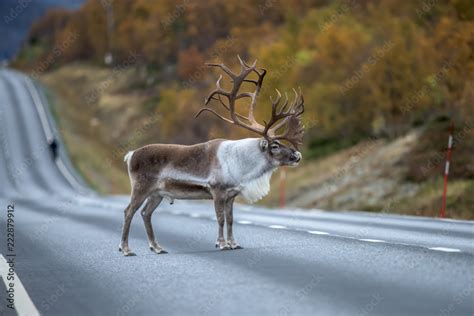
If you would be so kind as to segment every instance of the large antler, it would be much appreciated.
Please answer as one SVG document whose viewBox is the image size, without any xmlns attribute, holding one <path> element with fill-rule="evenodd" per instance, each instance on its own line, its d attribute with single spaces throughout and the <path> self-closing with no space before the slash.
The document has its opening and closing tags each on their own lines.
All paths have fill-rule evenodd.
<svg viewBox="0 0 474 316">
<path fill-rule="evenodd" d="M 285 92 L 285 102 L 280 108 L 279 105 L 281 98 L 281 93 L 277 90 L 277 96 L 275 100 L 271 99 L 272 103 L 272 115 L 270 121 L 266 125 L 265 135 L 266 134 L 272 139 L 286 140 L 292 144 L 296 148 L 303 143 L 302 142 L 304 133 L 304 127 L 302 123 L 301 117 L 304 112 L 304 100 L 300 89 L 298 93 L 297 90 L 293 89 L 295 97 L 291 105 L 288 108 L 288 103 L 289 101 L 288 96 Z M 285 125 L 287 126 L 282 134 L 277 134 L 277 131 Z"/>
<path fill-rule="evenodd" d="M 218 100 L 223 107 L 230 112 L 230 119 L 224 117 L 211 108 L 207 107 L 202 108 L 195 116 L 196 117 L 205 111 L 209 111 L 223 120 L 229 123 L 237 125 L 264 136 L 265 127 L 256 121 L 253 113 L 256 103 L 256 99 L 260 91 L 263 80 L 266 73 L 266 69 L 261 69 L 260 73 L 256 68 L 256 61 L 250 66 L 247 64 L 238 56 L 241 67 L 240 73 L 236 74 L 229 69 L 226 65 L 220 64 L 206 63 L 208 66 L 221 68 L 231 79 L 233 86 L 230 92 L 226 91 L 221 87 L 220 83 L 222 79 L 222 75 L 220 75 L 216 83 L 217 88 L 211 92 L 205 101 L 205 105 L 208 105 L 211 100 Z M 251 100 L 248 117 L 246 117 L 236 112 L 235 105 L 235 101 L 246 97 L 250 98 Z M 243 82 L 250 82 L 256 84 L 256 89 L 253 93 L 247 92 L 238 93 Z M 247 76 L 253 72 L 257 73 L 258 80 L 246 79 Z M 223 101 L 222 96 L 227 99 L 228 105 Z"/>
<path fill-rule="evenodd" d="M 224 90 L 221 86 L 222 75 L 220 75 L 216 83 L 216 89 L 211 92 L 205 101 L 206 107 L 202 108 L 194 117 L 198 117 L 203 111 L 209 111 L 223 120 L 229 123 L 240 126 L 246 129 L 254 132 L 270 140 L 286 140 L 296 147 L 302 143 L 303 129 L 301 122 L 301 116 L 304 111 L 304 102 L 300 91 L 298 94 L 295 89 L 295 98 L 292 104 L 288 107 L 288 98 L 287 94 L 285 102 L 281 107 L 279 105 L 282 95 L 277 89 L 277 96 L 275 100 L 271 99 L 272 103 L 272 115 L 269 121 L 262 125 L 255 120 L 254 112 L 256 105 L 256 101 L 261 89 L 266 70 L 264 69 L 256 70 L 256 60 L 251 66 L 246 63 L 238 56 L 237 56 L 242 69 L 238 75 L 223 64 L 219 64 L 207 63 L 208 66 L 221 68 L 230 78 L 233 85 L 230 91 Z M 235 101 L 242 98 L 250 98 L 250 103 L 247 117 L 235 111 Z M 230 113 L 230 118 L 226 118 L 207 106 L 211 100 L 217 100 Z M 241 85 L 245 82 L 253 83 L 256 87 L 254 92 L 239 92 Z M 253 71 L 257 76 L 258 80 L 246 79 Z M 285 131 L 281 135 L 277 135 L 277 131 L 286 125 Z M 222 97 L 226 98 L 228 103 L 225 103 Z"/>
</svg>

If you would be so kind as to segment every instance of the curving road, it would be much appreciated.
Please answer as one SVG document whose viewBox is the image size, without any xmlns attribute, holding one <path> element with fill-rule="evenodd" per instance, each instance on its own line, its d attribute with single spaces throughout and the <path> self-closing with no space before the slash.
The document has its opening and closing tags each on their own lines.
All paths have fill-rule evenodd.
<svg viewBox="0 0 474 316">
<path fill-rule="evenodd" d="M 217 229 L 211 204 L 206 202 L 182 202 L 160 206 L 153 219 L 157 239 L 170 253 L 165 255 L 155 255 L 148 250 L 145 231 L 140 216 L 136 216 L 131 228 L 130 245 L 138 256 L 125 258 L 116 250 L 120 239 L 123 210 L 129 199 L 122 196 L 102 197 L 91 191 L 74 171 L 59 137 L 41 89 L 22 74 L 6 69 L 0 71 L 0 236 L 2 260 L 10 254 L 6 246 L 7 205 L 14 203 L 15 233 L 15 306 L 18 313 L 24 315 L 183 315 L 191 314 L 338 315 L 474 315 L 474 223 L 469 222 L 352 212 L 304 212 L 296 210 L 274 211 L 237 204 L 235 215 L 235 236 L 245 250 L 219 251 L 214 248 Z M 6 283 L 0 281 L 0 314 L 16 314 L 6 304 Z M 49 145 L 53 138 L 58 143 L 56 160 Z M 0 271 L 5 282 L 7 270 L 3 262 Z"/>
</svg>

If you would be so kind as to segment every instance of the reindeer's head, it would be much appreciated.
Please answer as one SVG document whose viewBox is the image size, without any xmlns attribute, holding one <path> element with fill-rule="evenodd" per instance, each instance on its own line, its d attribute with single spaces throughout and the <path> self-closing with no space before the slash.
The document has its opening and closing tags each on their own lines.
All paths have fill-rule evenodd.
<svg viewBox="0 0 474 316">
<path fill-rule="evenodd" d="M 277 166 L 296 166 L 300 161 L 302 157 L 300 152 L 290 147 L 285 145 L 278 140 L 274 140 L 269 143 L 267 139 L 262 138 L 260 142 L 260 147 L 262 151 L 265 155 L 267 159 L 272 165 Z"/>
<path fill-rule="evenodd" d="M 301 116 L 304 111 L 304 100 L 301 91 L 298 92 L 293 89 L 295 96 L 291 105 L 289 105 L 289 99 L 287 94 L 285 94 L 285 102 L 280 107 L 280 102 L 282 97 L 281 93 L 276 89 L 277 95 L 275 99 L 271 98 L 271 118 L 263 125 L 257 122 L 254 116 L 254 110 L 256 106 L 256 101 L 262 86 L 263 80 L 266 74 L 266 69 L 256 70 L 256 61 L 251 65 L 247 64 L 238 56 L 241 67 L 240 73 L 236 74 L 223 64 L 207 64 L 208 66 L 219 67 L 229 76 L 233 85 L 232 89 L 229 91 L 224 90 L 220 85 L 222 78 L 222 74 L 219 78 L 216 83 L 217 88 L 211 92 L 205 101 L 205 106 L 212 100 L 217 100 L 230 113 L 230 118 L 225 117 L 208 107 L 202 108 L 195 116 L 199 116 L 203 111 L 208 111 L 214 114 L 226 122 L 239 126 L 263 136 L 260 142 L 260 148 L 272 165 L 277 166 L 289 165 L 290 166 L 296 166 L 302 158 L 301 153 L 296 149 L 301 145 L 304 132 L 301 120 Z M 248 117 L 238 113 L 235 108 L 235 102 L 243 98 L 250 98 Z M 254 84 L 256 88 L 254 92 L 239 92 L 241 85 L 245 82 Z M 257 74 L 257 79 L 246 79 L 252 73 Z M 276 132 L 284 128 L 282 133 L 278 134 Z M 227 101 L 226 103 L 222 97 L 226 97 Z"/>
</svg>

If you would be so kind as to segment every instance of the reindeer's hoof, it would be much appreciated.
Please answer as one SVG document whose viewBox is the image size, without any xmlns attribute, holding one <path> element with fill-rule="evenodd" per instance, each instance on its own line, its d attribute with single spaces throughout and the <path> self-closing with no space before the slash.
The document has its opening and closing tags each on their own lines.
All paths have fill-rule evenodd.
<svg viewBox="0 0 474 316">
<path fill-rule="evenodd" d="M 157 254 L 164 254 L 169 253 L 165 250 L 160 248 L 149 247 L 149 249 L 153 252 Z"/>
<path fill-rule="evenodd" d="M 239 249 L 243 249 L 243 247 L 242 247 L 233 240 L 227 242 L 227 247 L 232 250 Z"/>
<path fill-rule="evenodd" d="M 218 239 L 216 242 L 215 247 L 220 249 L 221 250 L 227 250 L 231 248 L 228 247 L 228 243 L 224 240 L 226 239 Z"/>
<path fill-rule="evenodd" d="M 127 247 L 129 246 L 124 247 L 120 244 L 118 248 L 119 252 L 120 252 L 125 256 L 135 256 L 136 254 L 130 251 L 131 250 Z"/>
</svg>

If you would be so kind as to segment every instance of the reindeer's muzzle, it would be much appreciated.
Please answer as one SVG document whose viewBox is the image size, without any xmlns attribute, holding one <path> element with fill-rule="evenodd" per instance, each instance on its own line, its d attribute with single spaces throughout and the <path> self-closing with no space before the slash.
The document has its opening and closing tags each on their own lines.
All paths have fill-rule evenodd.
<svg viewBox="0 0 474 316">
<path fill-rule="evenodd" d="M 290 158 L 290 162 L 295 163 L 293 164 L 299 163 L 299 162 L 302 158 L 302 156 L 300 152 L 296 151 L 295 151 L 291 154 Z"/>
</svg>

